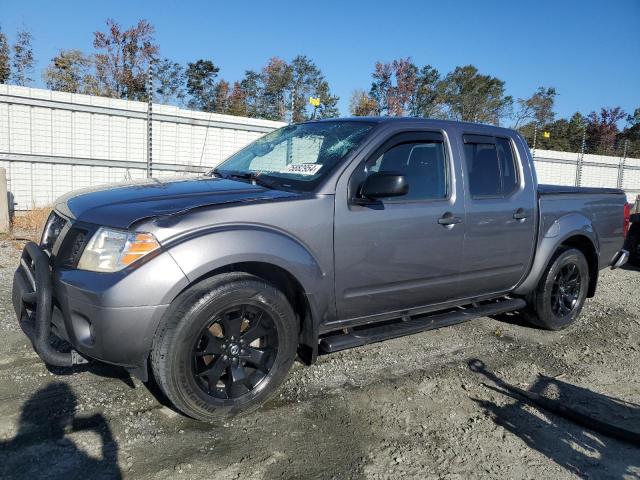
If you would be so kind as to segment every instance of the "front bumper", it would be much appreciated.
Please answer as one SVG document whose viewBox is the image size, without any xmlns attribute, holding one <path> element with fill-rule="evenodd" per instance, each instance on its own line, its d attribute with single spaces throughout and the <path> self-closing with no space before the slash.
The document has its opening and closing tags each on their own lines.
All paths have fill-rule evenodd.
<svg viewBox="0 0 640 480">
<path fill-rule="evenodd" d="M 20 264 L 14 275 L 12 298 L 14 310 L 24 332 L 30 339 L 36 351 L 46 363 L 57 365 L 67 365 L 66 360 L 57 363 L 56 356 L 46 356 L 47 345 L 40 349 L 37 337 L 38 324 L 47 326 L 51 333 L 69 343 L 73 347 L 70 364 L 83 363 L 83 357 L 91 358 L 137 370 L 145 366 L 156 328 L 169 305 L 139 306 L 124 307 L 100 305 L 99 301 L 83 301 L 84 298 L 99 299 L 101 292 L 83 287 L 80 282 L 65 282 L 64 272 L 51 270 L 48 257 L 37 245 L 30 243 L 23 252 Z M 90 276 L 92 272 L 83 272 Z"/>
</svg>

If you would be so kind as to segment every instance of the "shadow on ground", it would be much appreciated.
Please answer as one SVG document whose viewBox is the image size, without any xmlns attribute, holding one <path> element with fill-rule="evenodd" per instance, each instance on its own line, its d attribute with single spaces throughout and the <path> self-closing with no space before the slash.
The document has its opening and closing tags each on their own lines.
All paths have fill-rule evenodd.
<svg viewBox="0 0 640 480">
<path fill-rule="evenodd" d="M 42 478 L 87 479 L 117 479 L 122 478 L 117 462 L 118 448 L 108 424 L 102 415 L 80 416 L 76 414 L 77 402 L 75 395 L 66 383 L 56 382 L 39 390 L 25 402 L 21 412 L 17 434 L 9 441 L 0 442 L 0 478 L 21 478 L 38 479 Z M 99 455 L 93 456 L 79 448 L 69 436 L 81 432 L 91 432 L 100 438 Z"/>
<path fill-rule="evenodd" d="M 529 447 L 538 451 L 568 471 L 582 478 L 605 478 L 640 479 L 640 445 L 622 441 L 581 426 L 558 415 L 541 409 L 514 392 L 509 384 L 485 368 L 481 360 L 469 360 L 470 369 L 483 375 L 494 384 L 485 386 L 514 400 L 504 405 L 481 399 L 474 399 L 493 420 L 498 425 L 522 439 Z M 556 378 L 540 375 L 528 391 L 548 398 L 557 399 L 560 404 L 588 417 L 615 427 L 640 433 L 640 405 L 621 400 L 564 382 Z"/>
</svg>

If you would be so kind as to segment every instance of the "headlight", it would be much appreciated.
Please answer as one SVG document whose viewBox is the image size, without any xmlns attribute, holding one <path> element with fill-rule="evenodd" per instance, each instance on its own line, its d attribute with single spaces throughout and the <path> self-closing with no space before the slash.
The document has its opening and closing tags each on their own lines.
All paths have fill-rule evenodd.
<svg viewBox="0 0 640 480">
<path fill-rule="evenodd" d="M 95 233 L 85 248 L 78 264 L 78 269 L 100 272 L 112 272 L 120 270 L 133 263 L 144 256 L 160 248 L 159 244 L 153 235 L 148 233 L 130 232 L 101 227 Z"/>
</svg>

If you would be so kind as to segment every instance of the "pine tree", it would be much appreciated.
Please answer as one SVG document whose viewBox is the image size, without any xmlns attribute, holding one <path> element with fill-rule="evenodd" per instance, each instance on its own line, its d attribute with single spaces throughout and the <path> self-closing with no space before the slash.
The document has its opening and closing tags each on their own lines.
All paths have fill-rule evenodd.
<svg viewBox="0 0 640 480">
<path fill-rule="evenodd" d="M 0 30 L 0 83 L 8 83 L 10 76 L 11 71 L 10 66 L 10 58 L 9 47 L 7 39 L 5 34 Z"/>
</svg>

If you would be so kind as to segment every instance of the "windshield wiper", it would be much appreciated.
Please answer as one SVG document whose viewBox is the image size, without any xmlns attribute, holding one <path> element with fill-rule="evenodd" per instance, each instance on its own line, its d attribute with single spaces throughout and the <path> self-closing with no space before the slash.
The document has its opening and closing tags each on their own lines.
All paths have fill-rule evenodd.
<svg viewBox="0 0 640 480">
<path fill-rule="evenodd" d="M 230 172 L 227 176 L 222 178 L 236 178 L 249 180 L 253 183 L 267 188 L 273 189 L 277 189 L 275 182 L 262 178 L 259 173 L 249 172 Z"/>
</svg>

